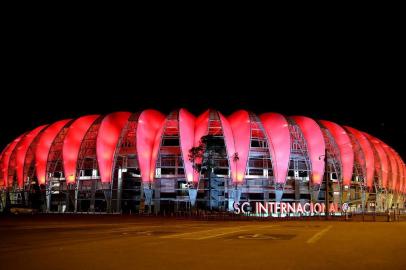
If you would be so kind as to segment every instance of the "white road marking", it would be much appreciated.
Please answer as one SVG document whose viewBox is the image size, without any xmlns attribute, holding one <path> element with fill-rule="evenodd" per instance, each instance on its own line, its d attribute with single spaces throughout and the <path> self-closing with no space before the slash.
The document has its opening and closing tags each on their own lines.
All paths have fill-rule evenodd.
<svg viewBox="0 0 406 270">
<path fill-rule="evenodd" d="M 260 229 L 273 227 L 279 225 L 268 225 L 264 226 L 250 225 L 252 226 L 247 225 L 249 226 L 227 227 L 223 228 L 219 228 L 208 230 L 193 231 L 184 233 L 161 236 L 161 238 L 176 238 L 185 239 L 202 240 L 206 239 L 215 238 L 217 237 L 244 231 Z"/>
<path fill-rule="evenodd" d="M 195 231 L 183 233 L 170 235 L 162 236 L 160 237 L 163 238 L 183 238 L 181 237 L 186 236 L 200 233 L 204 233 L 213 231 L 217 231 L 220 229 L 210 229 L 212 230 Z"/>
<path fill-rule="evenodd" d="M 207 236 L 195 238 L 194 239 L 198 240 L 202 240 L 211 238 L 215 238 L 219 236 L 228 235 L 226 234 L 231 234 L 244 231 L 246 231 L 249 229 L 242 229 L 240 230 L 236 230 L 228 231 L 217 234 L 212 234 Z"/>
<path fill-rule="evenodd" d="M 329 226 L 320 231 L 312 236 L 312 237 L 307 240 L 308 245 L 309 244 L 313 244 L 317 242 L 322 236 L 332 228 L 332 225 L 329 225 Z"/>
</svg>

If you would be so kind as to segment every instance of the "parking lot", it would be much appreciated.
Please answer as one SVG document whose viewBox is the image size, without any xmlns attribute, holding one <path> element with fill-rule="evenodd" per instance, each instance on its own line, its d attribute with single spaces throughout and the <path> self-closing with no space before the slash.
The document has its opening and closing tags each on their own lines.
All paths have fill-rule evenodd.
<svg viewBox="0 0 406 270">
<path fill-rule="evenodd" d="M 406 263 L 404 256 L 406 249 L 406 222 L 280 221 L 210 221 L 182 220 L 171 218 L 153 218 L 129 216 L 23 216 L 0 218 L 0 260 L 2 269 L 177 269 L 365 269 L 405 269 Z"/>
</svg>

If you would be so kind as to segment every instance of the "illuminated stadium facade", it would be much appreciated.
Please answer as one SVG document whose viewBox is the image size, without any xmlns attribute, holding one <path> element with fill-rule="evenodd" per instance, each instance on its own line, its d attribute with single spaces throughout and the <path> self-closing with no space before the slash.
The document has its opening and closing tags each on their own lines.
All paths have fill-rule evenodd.
<svg viewBox="0 0 406 270">
<path fill-rule="evenodd" d="M 377 138 L 353 128 L 322 120 L 318 121 L 304 116 L 287 117 L 276 113 L 266 113 L 259 115 L 242 110 L 238 111 L 227 117 L 215 110 L 208 110 L 196 118 L 184 108 L 165 115 L 155 110 L 146 110 L 139 113 L 117 112 L 106 115 L 89 115 L 74 119 L 63 120 L 28 131 L 7 145 L 0 158 L 1 209 L 17 206 L 35 207 L 44 212 L 168 213 L 203 209 L 217 211 L 236 211 L 236 205 L 247 203 L 283 204 L 292 209 L 302 204 L 321 209 L 321 203 L 337 205 L 339 209 L 345 204 L 350 206 L 349 211 L 372 211 L 383 212 L 392 208 L 404 208 L 406 188 L 406 171 L 404 163 L 396 151 Z"/>
</svg>

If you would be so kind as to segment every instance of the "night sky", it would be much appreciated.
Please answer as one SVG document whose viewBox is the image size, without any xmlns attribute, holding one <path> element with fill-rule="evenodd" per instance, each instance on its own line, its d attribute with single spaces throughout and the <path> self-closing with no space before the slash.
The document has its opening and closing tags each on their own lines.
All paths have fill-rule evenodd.
<svg viewBox="0 0 406 270">
<path fill-rule="evenodd" d="M 401 72 L 392 62 L 390 53 L 370 57 L 371 51 L 342 52 L 312 51 L 306 52 L 302 50 L 289 54 L 260 54 L 261 50 L 251 50 L 243 55 L 238 55 L 235 49 L 228 51 L 223 48 L 215 53 L 211 50 L 200 52 L 179 49 L 175 51 L 163 50 L 154 54 L 132 53 L 128 55 L 124 52 L 106 53 L 107 48 L 94 50 L 76 45 L 75 49 L 62 51 L 54 48 L 47 47 L 39 52 L 28 50 L 7 62 L 7 69 L 4 73 L 5 80 L 2 88 L 0 149 L 22 133 L 43 124 L 51 123 L 58 120 L 96 113 L 102 114 L 117 111 L 136 111 L 152 107 L 166 114 L 177 108 L 184 107 L 196 115 L 208 108 L 214 108 L 227 115 L 238 109 L 250 110 L 259 114 L 263 112 L 277 112 L 287 115 L 303 115 L 318 119 L 330 120 L 343 125 L 348 125 L 369 133 L 381 139 L 396 149 L 406 161 L 405 139 L 406 131 L 404 120 L 406 103 L 398 91 L 405 90 Z"/>
</svg>

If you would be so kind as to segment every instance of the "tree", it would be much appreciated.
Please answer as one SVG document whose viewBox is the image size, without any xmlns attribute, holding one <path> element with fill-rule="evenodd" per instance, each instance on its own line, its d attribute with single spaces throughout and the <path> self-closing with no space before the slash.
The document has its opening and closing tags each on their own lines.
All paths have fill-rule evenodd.
<svg viewBox="0 0 406 270">
<path fill-rule="evenodd" d="M 213 172 L 217 167 L 214 159 L 223 159 L 227 158 L 227 156 L 223 138 L 216 137 L 212 135 L 207 135 L 200 138 L 199 146 L 193 147 L 189 150 L 189 161 L 192 162 L 193 167 L 196 172 L 206 174 L 208 178 L 209 186 L 209 201 L 210 209 L 212 209 L 211 196 L 211 185 Z M 238 160 L 238 155 L 236 152 L 233 156 L 233 161 Z"/>
</svg>

